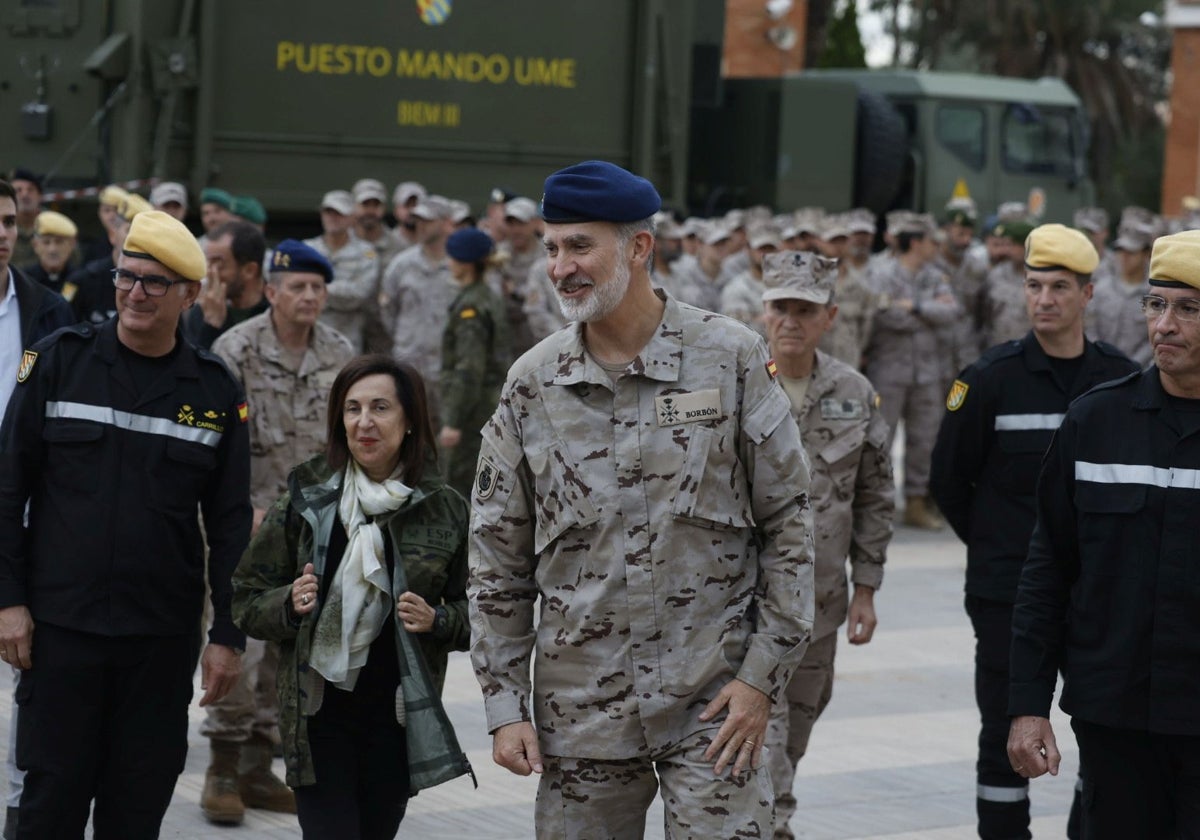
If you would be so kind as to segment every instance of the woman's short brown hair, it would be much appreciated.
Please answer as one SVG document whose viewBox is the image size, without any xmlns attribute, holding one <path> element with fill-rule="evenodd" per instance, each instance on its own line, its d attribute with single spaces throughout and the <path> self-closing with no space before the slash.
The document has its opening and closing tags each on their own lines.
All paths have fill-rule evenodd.
<svg viewBox="0 0 1200 840">
<path fill-rule="evenodd" d="M 336 470 L 345 466 L 350 455 L 343 418 L 344 404 L 347 393 L 356 382 L 368 376 L 379 374 L 390 375 L 394 381 L 398 400 L 404 412 L 408 430 L 401 443 L 400 462 L 404 484 L 415 487 L 420 481 L 427 462 L 436 464 L 436 453 L 423 379 L 414 368 L 385 354 L 369 354 L 356 357 L 347 362 L 335 379 L 331 388 L 328 407 L 326 457 L 330 466 Z"/>
</svg>

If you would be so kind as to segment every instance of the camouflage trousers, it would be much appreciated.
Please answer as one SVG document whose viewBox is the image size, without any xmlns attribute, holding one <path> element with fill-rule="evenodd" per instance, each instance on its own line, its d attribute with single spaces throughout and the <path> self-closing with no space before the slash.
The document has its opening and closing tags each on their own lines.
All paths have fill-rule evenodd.
<svg viewBox="0 0 1200 840">
<path fill-rule="evenodd" d="M 904 454 L 904 493 L 906 497 L 925 496 L 928 491 L 931 458 L 939 426 L 944 412 L 945 396 L 941 380 L 926 384 L 896 384 L 885 381 L 874 383 L 881 400 L 880 409 L 889 425 L 889 451 L 895 438 L 898 422 L 903 418 L 905 429 Z"/>
<path fill-rule="evenodd" d="M 276 744 L 279 740 L 278 729 L 279 712 L 276 679 L 279 662 L 279 649 L 277 644 L 248 638 L 242 660 L 242 671 L 232 690 L 221 700 L 206 707 L 206 718 L 200 729 L 201 734 L 211 739 L 242 743 L 254 736 L 265 738 Z"/>
<path fill-rule="evenodd" d="M 713 840 L 717 838 L 768 838 L 773 814 L 770 776 L 765 765 L 733 779 L 729 771 L 722 777 L 713 776 L 713 763 L 702 756 L 717 729 L 701 731 L 665 753 L 643 758 L 616 760 L 544 756 L 544 771 L 539 782 L 535 818 L 537 840 L 639 840 L 644 836 L 646 813 L 660 786 L 663 800 L 665 836 L 671 840 Z"/>
<path fill-rule="evenodd" d="M 789 825 L 797 803 L 792 789 L 797 764 L 805 754 L 814 724 L 828 704 L 832 694 L 837 636 L 837 631 L 811 643 L 782 696 L 772 707 L 766 738 L 767 756 L 766 766 L 770 773 L 775 795 L 775 839 L 790 840 L 794 837 Z"/>
</svg>

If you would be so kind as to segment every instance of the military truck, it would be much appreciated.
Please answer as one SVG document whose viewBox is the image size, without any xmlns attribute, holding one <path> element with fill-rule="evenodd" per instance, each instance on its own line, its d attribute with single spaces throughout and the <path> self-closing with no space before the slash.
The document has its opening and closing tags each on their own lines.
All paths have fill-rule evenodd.
<svg viewBox="0 0 1200 840">
<path fill-rule="evenodd" d="M 49 192 L 163 178 L 184 181 L 194 194 L 209 185 L 259 197 L 272 215 L 272 232 L 291 219 L 313 221 L 320 194 L 370 175 L 390 184 L 416 179 L 435 191 L 469 200 L 478 211 L 493 186 L 537 197 L 547 172 L 583 158 L 607 158 L 651 178 L 674 208 L 701 211 L 762 201 L 783 209 L 812 203 L 835 209 L 864 204 L 881 213 L 893 206 L 938 207 L 961 176 L 984 207 L 1041 187 L 1056 218 L 1091 196 L 1081 167 L 1086 144 L 1079 102 L 1062 84 L 904 73 L 810 73 L 783 79 L 721 80 L 722 0 L 504 0 L 362 0 L 343 6 L 280 0 L 11 0 L 0 7 L 0 167 L 25 166 L 48 174 Z"/>
</svg>

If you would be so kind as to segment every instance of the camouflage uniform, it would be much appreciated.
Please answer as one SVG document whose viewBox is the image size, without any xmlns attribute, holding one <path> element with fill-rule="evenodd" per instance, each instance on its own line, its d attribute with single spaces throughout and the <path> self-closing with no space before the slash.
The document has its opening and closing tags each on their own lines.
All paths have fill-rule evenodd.
<svg viewBox="0 0 1200 840">
<path fill-rule="evenodd" d="M 981 306 L 984 349 L 1012 340 L 1018 340 L 1026 335 L 1032 327 L 1027 311 L 1024 289 L 1025 278 L 1023 269 L 1010 261 L 1005 260 L 990 269 L 984 282 L 983 297 Z"/>
<path fill-rule="evenodd" d="M 289 470 L 321 450 L 325 444 L 327 403 L 331 384 L 343 365 L 356 354 L 346 338 L 318 321 L 298 371 L 290 367 L 287 352 L 280 346 L 268 311 L 251 318 L 223 333 L 211 348 L 222 358 L 245 390 L 250 410 L 251 504 L 265 511 L 285 492 Z M 207 715 L 200 734 L 212 739 L 241 743 L 256 734 L 275 742 L 279 713 L 276 692 L 278 647 L 248 638 L 239 677 L 233 689 L 221 700 L 206 707 Z"/>
<path fill-rule="evenodd" d="M 719 312 L 722 286 L 719 278 L 711 278 L 703 270 L 698 260 L 690 255 L 683 255 L 673 265 L 673 274 L 678 278 L 677 284 L 679 290 L 678 301 L 712 312 Z"/>
<path fill-rule="evenodd" d="M 877 311 L 871 339 L 865 354 L 865 373 L 881 396 L 881 409 L 889 425 L 889 449 L 902 415 L 906 425 L 904 473 L 905 496 L 922 498 L 927 491 L 930 460 L 942 412 L 943 398 L 944 359 L 939 358 L 937 329 L 962 318 L 962 309 L 956 300 L 950 303 L 934 300 L 940 296 L 954 296 L 945 275 L 928 266 L 913 274 L 896 260 L 880 263 L 881 271 L 871 273 L 888 306 Z M 917 308 L 906 312 L 892 302 L 901 299 L 912 300 Z"/>
<path fill-rule="evenodd" d="M 443 425 L 461 431 L 461 442 L 444 453 L 444 467 L 447 483 L 465 496 L 470 495 L 481 440 L 480 431 L 495 409 L 508 365 L 509 348 L 508 325 L 502 302 L 484 282 L 474 282 L 464 287 L 452 303 L 442 343 L 441 407 Z"/>
<path fill-rule="evenodd" d="M 533 263 L 528 275 L 524 289 L 523 311 L 530 331 L 534 341 L 539 341 L 566 325 L 567 321 L 563 315 L 552 283 L 547 272 L 547 259 L 543 256 Z"/>
<path fill-rule="evenodd" d="M 940 253 L 934 262 L 934 268 L 949 277 L 951 288 L 963 309 L 964 317 L 939 329 L 940 353 L 946 362 L 943 380 L 944 390 L 948 391 L 955 376 L 977 359 L 983 350 L 982 326 L 982 304 L 985 279 L 989 270 L 985 250 L 970 246 L 956 265 Z"/>
<path fill-rule="evenodd" d="M 852 583 L 878 589 L 882 581 L 886 549 L 891 537 L 894 496 L 887 424 L 876 406 L 875 392 L 864 376 L 833 357 L 819 351 L 802 405 L 791 405 L 812 467 L 811 501 L 814 513 L 816 614 L 811 644 L 780 702 L 773 704 L 766 743 L 775 793 L 777 838 L 792 838 L 788 823 L 797 805 L 792 790 L 795 767 L 805 753 L 812 727 L 831 697 L 837 629 L 847 617 L 848 595 L 845 562 L 849 555 Z"/>
<path fill-rule="evenodd" d="M 766 331 L 763 315 L 762 295 L 765 287 L 761 278 L 754 275 L 748 268 L 726 284 L 720 294 L 720 313 L 739 321 L 754 330 L 761 336 L 765 337 Z"/>
<path fill-rule="evenodd" d="M 1093 296 L 1086 309 L 1086 324 L 1088 337 L 1096 341 L 1103 341 L 1115 346 L 1141 367 L 1147 366 L 1153 359 L 1153 349 L 1150 343 L 1147 321 L 1140 309 L 1140 298 L 1152 292 L 1148 282 L 1137 285 L 1126 284 L 1117 274 L 1111 274 L 1096 283 Z"/>
<path fill-rule="evenodd" d="M 833 301 L 838 310 L 834 323 L 822 337 L 819 343 L 820 350 L 856 369 L 861 369 L 864 351 L 871 333 L 871 327 L 879 302 L 879 296 L 868 283 L 866 268 L 857 269 L 843 262 L 835 291 Z"/>
<path fill-rule="evenodd" d="M 530 273 L 536 262 L 544 257 L 544 250 L 538 244 L 523 253 L 513 251 L 511 244 L 506 241 L 497 245 L 497 254 L 503 255 L 499 268 L 501 279 L 502 299 L 506 308 L 514 356 L 519 356 L 532 347 L 537 341 L 529 323 L 524 307 Z"/>
<path fill-rule="evenodd" d="M 556 333 L 512 366 L 497 412 L 486 427 L 473 500 L 470 592 L 473 661 L 484 695 L 489 730 L 532 719 L 545 757 L 581 768 L 558 788 L 544 774 L 539 791 L 539 820 L 576 784 L 614 768 L 656 762 L 667 797 L 669 836 L 728 837 L 748 828 L 764 834 L 771 814 L 766 770 L 749 771 L 753 782 L 714 780 L 711 764 L 696 759 L 721 722 L 699 723 L 699 711 L 734 676 L 777 699 L 807 645 L 813 614 L 811 517 L 807 498 L 808 466 L 784 391 L 770 378 L 764 344 L 738 323 L 667 299 L 661 325 L 638 357 L 615 380 L 587 353 L 580 324 Z M 607 802 L 571 799 L 568 806 L 588 829 L 547 836 L 593 836 L 621 816 Z M 626 810 L 642 805 L 646 786 L 606 791 Z M 529 668 L 537 653 L 536 681 L 531 688 Z M 706 807 L 732 796 L 721 808 Z"/>
<path fill-rule="evenodd" d="M 381 285 L 379 298 L 384 327 L 393 338 L 393 355 L 416 368 L 425 381 L 430 415 L 435 429 L 440 426 L 440 385 L 442 337 L 448 320 L 448 308 L 461 289 L 450 275 L 448 261 L 444 259 L 432 263 L 420 247 L 413 247 L 397 256 L 387 267 Z"/>
<path fill-rule="evenodd" d="M 328 298 L 321 316 L 323 322 L 344 335 L 350 342 L 356 353 L 362 352 L 364 345 L 364 330 L 369 319 L 375 316 L 376 299 L 379 282 L 380 265 L 374 247 L 351 235 L 349 242 L 335 252 L 331 252 L 322 235 L 303 241 L 328 259 L 334 268 L 334 281 L 328 284 Z"/>
</svg>

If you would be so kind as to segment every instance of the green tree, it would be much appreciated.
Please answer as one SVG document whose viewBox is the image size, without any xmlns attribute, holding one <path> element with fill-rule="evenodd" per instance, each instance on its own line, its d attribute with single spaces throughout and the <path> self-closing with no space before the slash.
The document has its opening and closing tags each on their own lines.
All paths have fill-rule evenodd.
<svg viewBox="0 0 1200 840">
<path fill-rule="evenodd" d="M 817 61 L 816 66 L 824 68 L 866 68 L 866 55 L 858 25 L 857 5 L 855 0 L 842 0 L 840 12 L 836 14 L 828 27 L 825 48 Z"/>
</svg>

